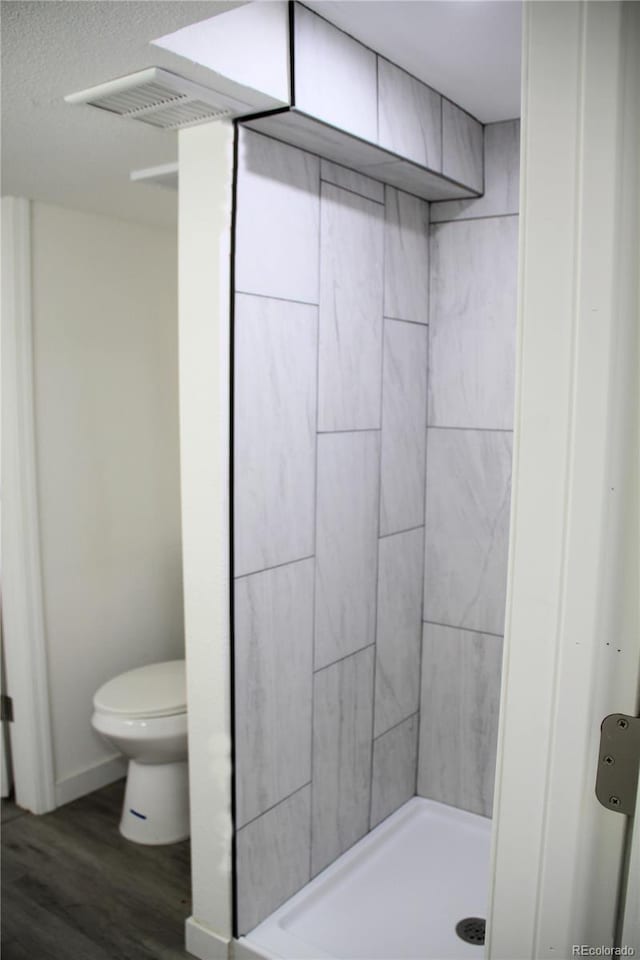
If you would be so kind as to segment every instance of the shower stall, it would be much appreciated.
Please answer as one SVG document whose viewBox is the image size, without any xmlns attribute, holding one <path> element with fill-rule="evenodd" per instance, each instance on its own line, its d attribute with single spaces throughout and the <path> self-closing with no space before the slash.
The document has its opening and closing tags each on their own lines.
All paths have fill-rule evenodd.
<svg viewBox="0 0 640 960">
<path fill-rule="evenodd" d="M 518 218 L 519 120 L 482 125 L 447 99 L 296 4 L 296 105 L 325 117 L 333 104 L 312 102 L 320 95 L 305 73 L 305 52 L 331 47 L 337 70 L 354 70 L 349 94 L 362 99 L 337 125 L 411 160 L 413 179 L 385 176 L 389 165 L 328 160 L 320 130 L 301 147 L 285 130 L 290 114 L 259 117 L 236 128 L 236 164 L 233 293 L 233 613 L 236 933 L 266 955 L 289 957 L 438 958 L 480 955 L 486 904 L 504 617 L 511 474 Z"/>
</svg>

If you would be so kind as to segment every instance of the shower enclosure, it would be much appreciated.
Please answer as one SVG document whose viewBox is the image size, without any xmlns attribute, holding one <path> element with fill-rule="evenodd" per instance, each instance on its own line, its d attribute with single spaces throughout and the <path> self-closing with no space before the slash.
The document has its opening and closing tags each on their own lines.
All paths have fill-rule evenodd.
<svg viewBox="0 0 640 960">
<path fill-rule="evenodd" d="M 455 935 L 457 921 L 485 915 L 504 617 L 512 442 L 519 149 L 518 120 L 483 126 L 455 105 L 304 8 L 295 6 L 297 105 L 329 120 L 412 161 L 412 180 L 386 176 L 387 164 L 350 166 L 327 158 L 317 129 L 310 150 L 292 144 L 280 114 L 239 125 L 236 132 L 233 348 L 235 807 L 237 933 L 256 946 L 281 956 L 438 957 L 478 954 L 478 930 L 467 946 Z M 342 101 L 313 102 L 320 94 L 304 72 L 305 54 L 330 49 L 336 72 L 351 70 L 356 79 L 348 118 Z M 397 922 L 389 922 L 385 876 L 399 894 Z M 363 935 L 361 909 L 387 918 Z M 454 893 L 460 873 L 468 882 Z"/>
</svg>

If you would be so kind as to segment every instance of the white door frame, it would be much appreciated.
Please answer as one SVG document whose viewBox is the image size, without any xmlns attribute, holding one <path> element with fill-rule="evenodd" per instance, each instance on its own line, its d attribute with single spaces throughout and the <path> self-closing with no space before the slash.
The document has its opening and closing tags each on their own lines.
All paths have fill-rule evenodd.
<svg viewBox="0 0 640 960">
<path fill-rule="evenodd" d="M 638 279 L 639 247 L 638 50 L 640 46 L 640 7 L 615 2 L 525 3 L 524 39 L 517 384 L 509 580 L 496 791 L 492 883 L 487 956 L 493 959 L 572 957 L 574 945 L 611 946 L 614 942 L 626 818 L 601 806 L 594 796 L 600 722 L 610 712 L 637 713 L 640 651 L 638 599 Z"/>
<path fill-rule="evenodd" d="M 3 489 L 2 560 L 3 596 L 2 611 L 7 693 L 13 698 L 14 721 L 10 726 L 14 785 L 17 803 L 36 814 L 55 809 L 54 770 L 49 698 L 41 565 L 35 435 L 31 282 L 31 213 L 29 201 L 22 198 L 2 197 L 2 447 Z"/>
</svg>

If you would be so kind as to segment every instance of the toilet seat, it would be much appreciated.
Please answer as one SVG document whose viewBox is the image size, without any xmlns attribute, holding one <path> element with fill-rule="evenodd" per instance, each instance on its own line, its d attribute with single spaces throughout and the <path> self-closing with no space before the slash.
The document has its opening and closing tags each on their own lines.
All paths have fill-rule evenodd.
<svg viewBox="0 0 640 960">
<path fill-rule="evenodd" d="M 177 660 L 152 664 L 126 672 L 105 683 L 95 694 L 93 701 L 95 711 L 104 715 L 136 719 L 169 717 L 187 712 L 186 694 L 185 660 Z"/>
</svg>

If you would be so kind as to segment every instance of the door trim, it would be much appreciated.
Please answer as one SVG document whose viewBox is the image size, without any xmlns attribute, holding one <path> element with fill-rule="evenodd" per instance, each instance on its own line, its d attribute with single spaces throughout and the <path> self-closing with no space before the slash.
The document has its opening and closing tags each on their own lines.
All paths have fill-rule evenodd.
<svg viewBox="0 0 640 960">
<path fill-rule="evenodd" d="M 524 3 L 523 94 L 517 373 L 513 492 L 504 666 L 499 741 L 487 958 L 570 957 L 574 945 L 610 946 L 614 944 L 625 835 L 625 818 L 600 806 L 594 794 L 600 723 L 609 712 L 636 714 L 640 660 L 637 591 L 638 561 L 638 114 L 628 70 L 632 70 L 635 3 Z"/>
<path fill-rule="evenodd" d="M 3 197 L 2 202 L 2 301 L 3 327 L 2 354 L 2 406 L 3 516 L 2 539 L 3 605 L 2 610 L 7 689 L 13 699 L 14 719 L 10 731 L 16 803 L 34 813 L 43 813 L 55 808 L 54 769 L 48 681 L 36 463 L 31 268 L 31 203 L 25 198 Z"/>
</svg>

